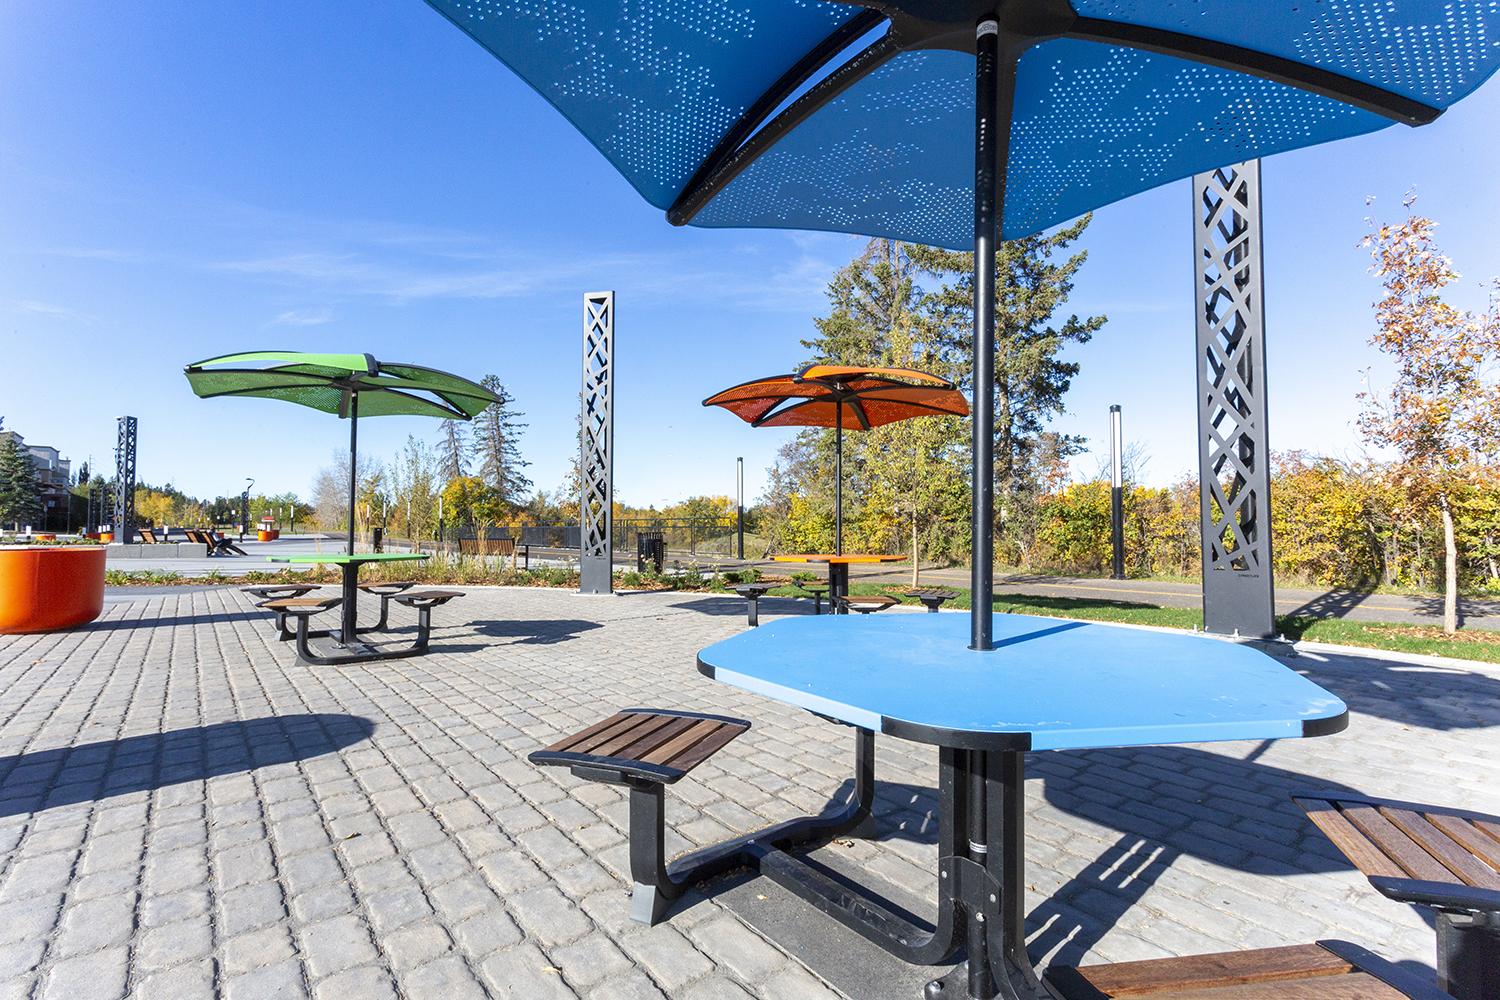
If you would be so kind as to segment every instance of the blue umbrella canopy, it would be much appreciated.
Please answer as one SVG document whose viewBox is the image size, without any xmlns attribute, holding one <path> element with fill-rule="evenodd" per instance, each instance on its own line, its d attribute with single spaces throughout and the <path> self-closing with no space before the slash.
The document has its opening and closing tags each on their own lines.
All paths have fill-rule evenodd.
<svg viewBox="0 0 1500 1000">
<path fill-rule="evenodd" d="M 809 0 L 728 0 L 666 5 L 615 0 L 427 0 L 439 11 L 516 72 L 572 122 L 646 199 L 679 225 L 788 228 L 857 233 L 972 250 L 976 22 L 994 16 L 999 28 L 1002 238 L 1027 235 L 1140 191 L 1222 165 L 1381 129 L 1395 123 L 1424 124 L 1484 82 L 1500 64 L 1500 4 L 1487 0 L 1118 0 L 1031 0 L 964 2 L 912 0 L 857 5 Z"/>
<path fill-rule="evenodd" d="M 1424 125 L 1479 86 L 1500 66 L 1500 0 L 857 0 L 568 0 L 426 0 L 517 73 L 574 124 L 646 199 L 677 225 L 829 230 L 974 250 L 972 589 L 976 595 L 992 591 L 995 241 L 1026 236 L 1137 192 L 1217 167 L 1402 124 Z M 972 649 L 992 650 L 990 602 L 973 601 Z"/>
</svg>

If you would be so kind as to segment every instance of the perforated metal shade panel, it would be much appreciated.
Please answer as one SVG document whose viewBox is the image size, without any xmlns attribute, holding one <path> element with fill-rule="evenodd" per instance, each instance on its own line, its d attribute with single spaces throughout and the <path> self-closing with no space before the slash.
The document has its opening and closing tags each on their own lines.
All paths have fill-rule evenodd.
<svg viewBox="0 0 1500 1000">
<path fill-rule="evenodd" d="M 1038 45 L 1022 57 L 1018 69 L 1003 225 L 1003 238 L 1026 236 L 1137 192 L 1219 165 L 1381 129 L 1391 124 L 1386 118 L 1291 87 L 1182 59 L 1081 40 L 1062 39 Z M 973 249 L 973 57 L 949 51 L 903 53 L 826 106 L 742 173 L 692 221 L 698 226 L 784 228 L 862 233 L 960 249 Z"/>
<path fill-rule="evenodd" d="M 577 126 L 643 195 L 678 224 L 848 231 L 968 250 L 973 245 L 974 23 L 981 6 L 949 0 L 886 0 L 873 7 L 796 0 L 427 0 L 503 61 Z M 1075 0 L 1014 0 L 1002 5 L 1005 60 L 1018 59 L 1013 102 L 1001 111 L 1009 143 L 1001 235 L 1021 237 L 1140 191 L 1210 168 L 1376 130 L 1396 121 L 1422 124 L 1483 83 L 1500 65 L 1500 0 Z"/>
<path fill-rule="evenodd" d="M 1196 35 L 1323 67 L 1444 109 L 1480 84 L 1500 66 L 1500 0 L 1202 0 L 1073 0 L 1073 8 L 1083 15 Z"/>
<path fill-rule="evenodd" d="M 570 121 L 652 205 L 667 209 L 699 164 L 741 114 L 808 50 L 861 10 L 856 7 L 813 0 L 647 0 L 623 3 L 618 0 L 427 0 L 435 8 L 513 70 Z"/>
</svg>

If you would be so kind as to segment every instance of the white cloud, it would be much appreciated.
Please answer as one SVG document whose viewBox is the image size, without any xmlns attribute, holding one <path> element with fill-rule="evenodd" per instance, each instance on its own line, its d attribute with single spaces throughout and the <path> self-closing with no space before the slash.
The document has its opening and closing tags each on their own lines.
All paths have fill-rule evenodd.
<svg viewBox="0 0 1500 1000">
<path fill-rule="evenodd" d="M 332 309 L 326 308 L 320 309 L 296 310 L 281 313 L 276 318 L 275 323 L 299 326 L 316 325 L 331 321 L 333 317 Z"/>
<path fill-rule="evenodd" d="M 47 303 L 32 301 L 19 301 L 16 307 L 16 312 L 38 314 L 61 319 L 66 319 L 90 325 L 96 322 L 95 318 L 67 307 Z"/>
</svg>

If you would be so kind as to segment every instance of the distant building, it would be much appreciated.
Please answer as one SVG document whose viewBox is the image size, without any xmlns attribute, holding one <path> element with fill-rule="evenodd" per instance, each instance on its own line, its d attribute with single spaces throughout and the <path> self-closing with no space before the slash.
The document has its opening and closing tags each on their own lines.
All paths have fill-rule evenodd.
<svg viewBox="0 0 1500 1000">
<path fill-rule="evenodd" d="M 41 498 L 48 519 L 55 514 L 66 520 L 68 508 L 68 490 L 71 483 L 71 461 L 61 457 L 58 449 L 44 445 L 27 445 L 21 435 L 13 431 L 0 431 L 0 444 L 6 444 L 13 439 L 29 452 L 34 463 L 38 480 L 42 487 Z"/>
</svg>

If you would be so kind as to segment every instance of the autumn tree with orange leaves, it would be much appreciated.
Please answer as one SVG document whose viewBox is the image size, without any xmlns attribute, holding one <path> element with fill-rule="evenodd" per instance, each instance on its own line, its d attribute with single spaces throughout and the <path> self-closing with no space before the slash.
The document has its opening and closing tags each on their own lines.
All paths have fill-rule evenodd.
<svg viewBox="0 0 1500 1000">
<path fill-rule="evenodd" d="M 1500 312 L 1497 308 L 1500 280 L 1492 281 L 1489 308 L 1480 317 L 1444 303 L 1439 291 L 1460 277 L 1449 258 L 1440 253 L 1433 235 L 1434 222 L 1411 211 L 1416 197 L 1410 193 L 1404 203 L 1409 215 L 1402 223 L 1381 225 L 1359 245 L 1372 248 L 1374 274 L 1382 279 L 1385 295 L 1376 305 L 1378 329 L 1369 342 L 1394 358 L 1397 368 L 1396 380 L 1383 392 L 1371 388 L 1359 395 L 1365 406 L 1358 425 L 1370 443 L 1395 450 L 1398 456 L 1396 476 L 1413 514 L 1437 515 L 1441 520 L 1446 553 L 1445 572 L 1444 631 L 1457 631 L 1457 553 L 1452 494 L 1461 487 L 1497 473 L 1496 459 L 1500 454 Z"/>
</svg>

